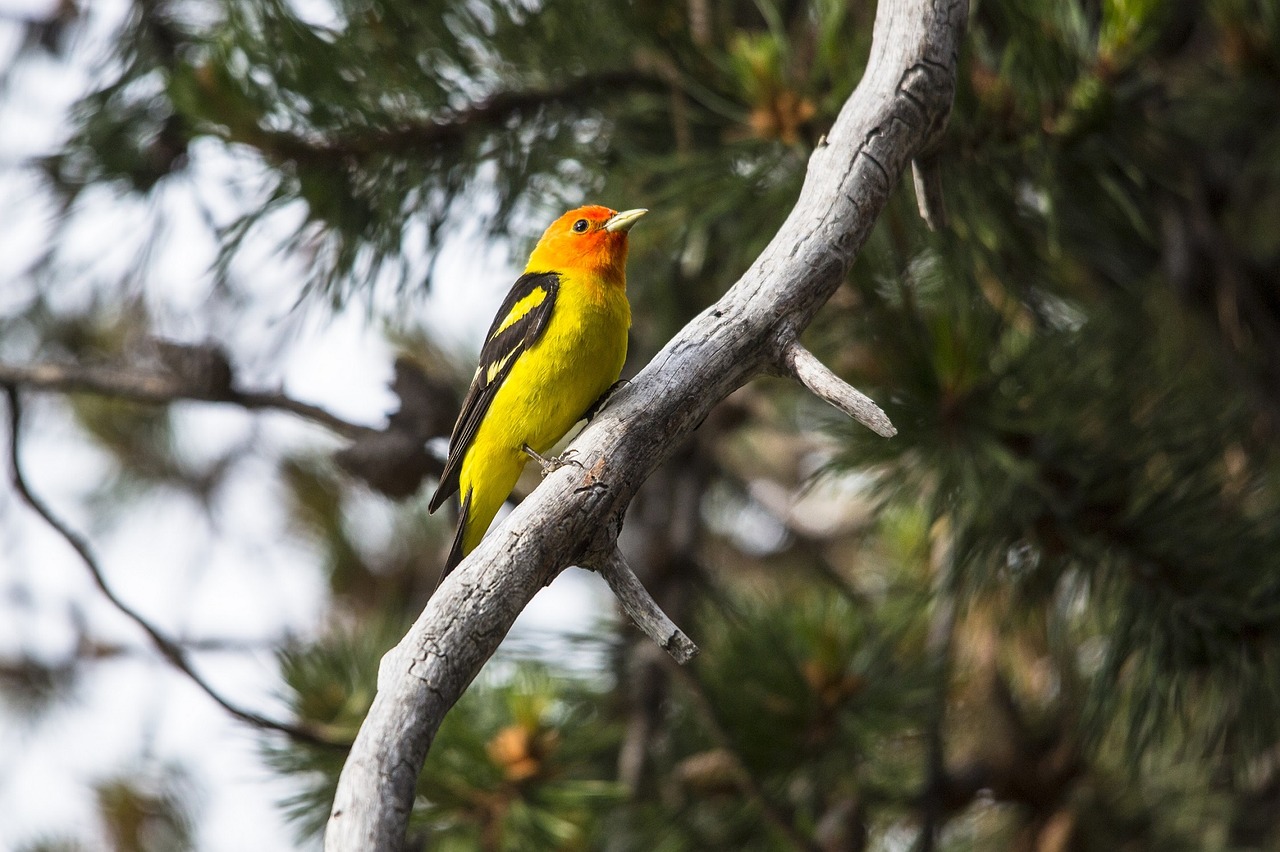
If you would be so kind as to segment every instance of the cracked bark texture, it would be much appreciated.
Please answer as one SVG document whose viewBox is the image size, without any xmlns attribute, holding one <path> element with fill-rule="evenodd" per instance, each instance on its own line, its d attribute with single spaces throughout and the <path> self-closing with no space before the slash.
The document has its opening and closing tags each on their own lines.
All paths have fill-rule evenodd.
<svg viewBox="0 0 1280 852">
<path fill-rule="evenodd" d="M 610 558 L 626 507 L 641 484 L 724 397 L 756 375 L 775 372 L 791 346 L 841 282 L 911 160 L 928 149 L 944 127 L 953 97 L 958 51 L 968 11 L 968 0 L 882 0 L 877 11 L 871 54 L 864 78 L 842 109 L 824 144 L 814 151 L 799 199 L 778 233 L 743 277 L 717 302 L 691 321 L 606 407 L 573 444 L 584 467 L 568 466 L 552 474 L 446 579 L 403 640 L 383 658 L 376 697 L 341 774 L 325 838 L 327 852 L 401 849 L 420 771 L 441 720 L 496 649 L 529 599 L 569 564 L 600 565 Z"/>
</svg>

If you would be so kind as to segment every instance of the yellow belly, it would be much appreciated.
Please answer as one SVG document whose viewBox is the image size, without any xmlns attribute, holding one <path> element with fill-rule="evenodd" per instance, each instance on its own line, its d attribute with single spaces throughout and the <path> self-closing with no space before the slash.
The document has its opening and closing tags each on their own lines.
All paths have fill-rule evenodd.
<svg viewBox="0 0 1280 852">
<path fill-rule="evenodd" d="M 526 444 L 542 455 L 549 451 L 619 377 L 626 354 L 629 314 L 623 293 L 620 311 L 614 298 L 571 313 L 560 309 L 570 306 L 558 305 L 540 341 L 520 356 L 494 398 L 460 469 L 460 490 L 463 500 L 471 499 L 463 542 L 464 554 L 475 548 L 515 485 L 529 459 L 522 449 Z"/>
</svg>

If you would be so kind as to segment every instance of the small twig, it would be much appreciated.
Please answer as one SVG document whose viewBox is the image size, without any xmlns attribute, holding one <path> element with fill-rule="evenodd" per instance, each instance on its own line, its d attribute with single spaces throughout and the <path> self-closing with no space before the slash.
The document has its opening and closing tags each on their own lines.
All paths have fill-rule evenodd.
<svg viewBox="0 0 1280 852">
<path fill-rule="evenodd" d="M 843 381 L 798 342 L 793 341 L 784 348 L 781 357 L 783 369 L 817 396 L 883 437 L 892 437 L 898 433 L 887 416 L 871 399 Z"/>
<path fill-rule="evenodd" d="M 676 662 L 682 665 L 690 661 L 699 653 L 699 649 L 661 609 L 632 570 L 619 550 L 615 547 L 601 564 L 594 566 L 605 579 L 633 623 L 671 655 Z"/>
<path fill-rule="evenodd" d="M 718 748 L 732 759 L 736 776 L 744 791 L 755 802 L 768 822 L 788 840 L 792 848 L 803 850 L 818 850 L 817 844 L 801 835 L 793 823 L 771 799 L 758 779 L 750 772 L 727 731 L 716 716 L 714 706 L 694 672 L 681 668 L 674 668 L 676 677 L 686 688 L 705 727 Z"/>
<path fill-rule="evenodd" d="M 233 389 L 225 399 L 212 399 L 207 401 L 232 403 L 249 410 L 276 410 L 291 413 L 325 427 L 344 437 L 355 438 L 362 435 L 377 433 L 377 429 L 348 421 L 321 407 L 289 397 L 281 392 L 259 391 L 242 391 Z"/>
<path fill-rule="evenodd" d="M 0 384 L 12 387 L 20 386 L 36 390 L 63 392 L 85 392 L 121 398 L 143 403 L 165 404 L 180 400 L 235 404 L 249 410 L 278 410 L 292 413 L 323 426 L 348 439 L 376 433 L 376 429 L 347 421 L 318 406 L 291 398 L 278 391 L 245 391 L 232 388 L 217 389 L 186 381 L 180 375 L 151 371 L 129 371 L 118 368 L 48 363 L 24 365 L 0 363 Z"/>
<path fill-rule="evenodd" d="M 117 596 L 107 583 L 101 568 L 86 541 L 57 517 L 28 487 L 20 462 L 21 405 L 17 388 L 11 384 L 5 384 L 8 398 L 10 429 L 9 454 L 12 481 L 18 493 L 31 508 L 72 547 L 87 567 L 96 585 L 107 600 L 146 633 L 159 653 L 229 714 L 256 727 L 280 732 L 298 740 L 315 745 L 345 749 L 349 748 L 350 743 L 334 741 L 311 729 L 273 720 L 235 705 L 218 693 L 192 666 L 183 646 L 167 637 L 136 610 Z"/>
<path fill-rule="evenodd" d="M 941 165 L 936 155 L 931 154 L 914 158 L 912 164 L 913 183 L 919 214 L 931 231 L 939 231 L 945 229 L 948 223 L 941 177 Z"/>
</svg>

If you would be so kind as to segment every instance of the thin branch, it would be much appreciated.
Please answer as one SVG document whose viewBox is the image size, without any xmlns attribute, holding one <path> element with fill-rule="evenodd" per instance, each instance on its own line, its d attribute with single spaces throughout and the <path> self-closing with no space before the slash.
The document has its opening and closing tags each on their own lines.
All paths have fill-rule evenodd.
<svg viewBox="0 0 1280 852">
<path fill-rule="evenodd" d="M 626 510 L 640 486 L 708 416 L 714 406 L 753 377 L 776 370 L 782 352 L 806 327 L 840 285 L 909 163 L 945 122 L 953 97 L 960 38 L 969 13 L 966 0 L 883 0 L 878 4 L 870 56 L 863 79 L 839 113 L 824 145 L 813 152 L 799 199 L 777 234 L 740 280 L 713 305 L 689 322 L 572 442 L 584 469 L 569 466 L 551 474 L 446 578 L 402 641 L 382 661 L 376 695 L 339 778 L 325 839 L 327 852 L 399 849 L 403 843 L 421 768 L 442 719 L 487 661 L 533 596 L 570 564 L 598 564 L 612 550 Z"/>
<path fill-rule="evenodd" d="M 475 130 L 499 129 L 548 107 L 567 105 L 580 111 L 599 93 L 616 97 L 618 88 L 627 87 L 665 91 L 666 84 L 661 78 L 640 71 L 623 69 L 590 74 L 568 80 L 554 87 L 501 92 L 460 110 L 445 113 L 431 120 L 338 136 L 309 138 L 296 133 L 255 129 L 227 139 L 256 147 L 270 158 L 309 162 L 343 160 L 377 155 L 420 153 L 453 145 Z"/>
<path fill-rule="evenodd" d="M 291 413 L 325 427 L 347 438 L 376 434 L 379 430 L 347 421 L 315 405 L 294 399 L 278 391 L 246 391 L 189 381 L 178 375 L 155 371 L 131 371 L 118 368 L 49 363 L 24 365 L 0 363 L 0 384 L 10 387 L 20 386 L 34 390 L 61 392 L 83 392 L 126 399 L 142 403 L 166 404 L 182 400 L 234 404 L 250 410 L 277 410 Z"/>
<path fill-rule="evenodd" d="M 211 637 L 170 640 L 185 653 L 221 654 L 236 655 L 270 652 L 280 647 L 283 639 L 252 639 Z M 79 661 L 96 661 L 140 657 L 150 653 L 145 645 L 137 644 L 97 642 L 83 637 L 73 654 Z"/>
<path fill-rule="evenodd" d="M 98 642 L 82 637 L 76 648 L 64 658 L 56 662 L 49 662 L 35 659 L 24 653 L 16 657 L 0 656 L 0 678 L 11 676 L 36 669 L 46 671 L 69 672 L 92 663 L 111 662 L 123 659 L 153 659 L 153 650 L 144 644 Z M 279 641 L 234 639 L 230 638 L 197 638 L 173 640 L 185 653 L 254 654 L 279 648 Z"/>
<path fill-rule="evenodd" d="M 316 405 L 291 398 L 279 391 L 243 391 L 233 389 L 226 398 L 208 400 L 212 402 L 226 402 L 235 404 L 249 410 L 276 410 L 290 413 L 323 426 L 344 437 L 353 438 L 376 433 L 377 429 L 348 421 Z"/>
<path fill-rule="evenodd" d="M 640 581 L 625 559 L 620 550 L 615 547 L 596 567 L 607 582 L 625 611 L 639 629 L 670 654 L 675 661 L 682 665 L 690 661 L 699 653 L 699 649 L 662 610 Z"/>
<path fill-rule="evenodd" d="M 818 845 L 801 835 L 794 824 L 766 792 L 758 779 L 750 772 L 728 732 L 723 726 L 716 715 L 714 706 L 694 672 L 679 668 L 675 669 L 677 679 L 686 688 L 705 727 L 718 748 L 732 760 L 735 775 L 744 792 L 759 807 L 767 822 L 785 837 L 792 849 L 817 851 Z"/>
<path fill-rule="evenodd" d="M 919 214 L 931 231 L 939 231 L 946 228 L 948 221 L 942 184 L 940 161 L 936 153 L 916 157 L 912 162 L 913 182 Z"/>
<path fill-rule="evenodd" d="M 136 610 L 117 596 L 108 584 L 97 560 L 85 539 L 68 527 L 30 489 L 22 470 L 20 449 L 21 405 L 17 388 L 11 384 L 5 384 L 8 398 L 10 431 L 9 454 L 12 481 L 18 494 L 42 519 L 70 545 L 88 569 L 94 582 L 107 600 L 146 633 L 158 652 L 216 703 L 235 718 L 263 729 L 278 731 L 300 741 L 315 745 L 345 749 L 351 744 L 332 740 L 315 730 L 274 720 L 235 705 L 218 693 L 193 667 L 183 646 L 169 638 Z"/>
<path fill-rule="evenodd" d="M 697 572 L 695 557 L 702 527 L 696 522 L 700 501 L 713 470 L 712 452 L 735 417 L 732 407 L 721 407 L 708 419 L 695 440 L 688 442 L 653 475 L 628 516 L 628 526 L 622 531 L 627 537 L 628 551 L 646 565 L 644 581 L 674 618 L 686 618 L 691 586 Z M 637 633 L 626 649 L 622 685 L 627 694 L 624 727 L 617 755 L 617 779 L 634 796 L 641 790 L 649 765 L 654 738 L 664 714 L 670 684 L 665 651 L 647 637 Z"/>
<path fill-rule="evenodd" d="M 782 349 L 782 365 L 788 373 L 817 396 L 883 437 L 892 437 L 898 433 L 887 416 L 871 399 L 843 381 L 798 342 L 793 340 Z"/>
</svg>

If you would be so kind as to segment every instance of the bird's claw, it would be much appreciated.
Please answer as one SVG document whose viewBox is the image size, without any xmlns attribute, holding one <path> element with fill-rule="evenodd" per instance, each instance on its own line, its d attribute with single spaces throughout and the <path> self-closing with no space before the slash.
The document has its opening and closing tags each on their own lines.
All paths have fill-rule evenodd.
<svg viewBox="0 0 1280 852">
<path fill-rule="evenodd" d="M 547 458 L 538 453 L 526 444 L 522 448 L 525 453 L 540 464 L 541 474 L 544 478 L 565 466 L 573 465 L 585 470 L 583 463 L 571 457 L 577 454 L 577 450 L 570 448 L 558 456 Z"/>
</svg>

